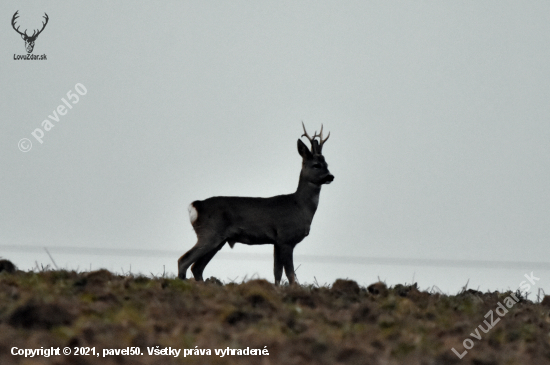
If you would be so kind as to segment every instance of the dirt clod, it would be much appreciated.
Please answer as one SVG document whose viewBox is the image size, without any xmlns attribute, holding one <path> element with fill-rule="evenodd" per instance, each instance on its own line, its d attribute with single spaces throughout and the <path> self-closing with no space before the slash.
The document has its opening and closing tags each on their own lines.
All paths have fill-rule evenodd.
<svg viewBox="0 0 550 365">
<path fill-rule="evenodd" d="M 0 272 L 3 272 L 12 273 L 16 271 L 16 266 L 10 261 L 6 259 L 1 259 L 0 262 Z"/>
<path fill-rule="evenodd" d="M 388 292 L 386 284 L 382 282 L 378 282 L 373 284 L 372 284 L 367 287 L 368 292 L 374 295 L 378 295 L 385 296 L 387 293 Z"/>
<path fill-rule="evenodd" d="M 46 304 L 31 302 L 18 307 L 9 318 L 8 323 L 15 327 L 21 327 L 27 329 L 50 329 L 55 326 L 62 325 L 69 325 L 73 321 L 73 317 L 65 308 L 60 305 L 52 303 Z"/>
</svg>

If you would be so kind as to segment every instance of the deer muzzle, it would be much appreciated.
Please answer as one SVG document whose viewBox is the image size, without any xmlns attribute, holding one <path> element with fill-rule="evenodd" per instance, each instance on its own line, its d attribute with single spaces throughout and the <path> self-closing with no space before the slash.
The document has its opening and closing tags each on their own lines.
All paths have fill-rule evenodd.
<svg viewBox="0 0 550 365">
<path fill-rule="evenodd" d="M 322 184 L 329 184 L 334 180 L 334 176 L 330 174 L 328 175 L 322 180 Z"/>
</svg>

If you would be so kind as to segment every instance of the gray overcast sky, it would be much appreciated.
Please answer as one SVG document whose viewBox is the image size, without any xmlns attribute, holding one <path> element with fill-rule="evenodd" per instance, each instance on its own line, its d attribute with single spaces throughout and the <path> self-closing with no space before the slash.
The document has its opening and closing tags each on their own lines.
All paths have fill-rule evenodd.
<svg viewBox="0 0 550 365">
<path fill-rule="evenodd" d="M 52 262 L 44 251 L 16 251 L 13 246 L 48 247 L 58 265 L 69 269 L 105 267 L 117 271 L 176 273 L 176 259 L 196 242 L 186 208 L 191 201 L 216 195 L 269 196 L 295 191 L 301 163 L 296 147 L 303 120 L 311 133 L 322 124 L 332 134 L 323 151 L 336 181 L 323 189 L 310 234 L 295 250 L 298 278 L 303 282 L 331 282 L 345 276 L 365 285 L 381 279 L 391 284 L 416 281 L 424 288 L 434 285 L 454 293 L 469 279 L 469 286 L 484 289 L 516 288 L 528 271 L 542 277 L 540 285 L 550 293 L 549 270 L 530 263 L 500 268 L 428 266 L 414 260 L 474 260 L 546 263 L 550 236 L 550 67 L 550 4 L 546 1 L 513 2 L 499 1 L 394 2 L 388 1 L 286 1 L 40 2 L 2 1 L 0 8 L 0 247 L 0 254 L 25 269 Z M 231 278 L 257 275 L 272 281 L 271 246 L 224 248 L 205 270 L 205 277 Z M 23 40 L 11 27 L 11 18 L 18 9 L 22 28 L 38 28 L 46 11 L 50 21 L 35 42 L 34 55 L 47 54 L 47 61 L 14 61 L 14 55 L 26 54 Z M 39 142 L 30 134 L 59 106 L 78 82 L 88 90 Z M 174 252 L 155 256 L 97 255 L 58 247 L 133 249 Z M 364 263 L 329 260 L 338 256 L 413 260 L 410 265 Z M 28 153 L 20 152 L 17 142 L 28 137 L 34 145 Z M 299 261 L 300 255 L 328 256 L 328 262 Z M 241 253 L 258 259 L 238 260 Z"/>
</svg>

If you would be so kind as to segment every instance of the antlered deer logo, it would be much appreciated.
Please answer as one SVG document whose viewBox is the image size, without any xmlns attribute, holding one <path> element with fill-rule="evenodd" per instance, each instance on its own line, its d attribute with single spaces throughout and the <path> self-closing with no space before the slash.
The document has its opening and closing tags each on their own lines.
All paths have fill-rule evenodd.
<svg viewBox="0 0 550 365">
<path fill-rule="evenodd" d="M 15 25 L 16 20 L 19 16 L 17 10 L 12 19 L 12 26 L 16 32 L 20 34 L 22 38 L 25 42 L 25 45 L 27 53 L 32 53 L 36 39 L 38 36 L 44 29 L 48 22 L 49 18 L 46 12 L 45 15 L 45 22 L 42 23 L 43 25 L 41 30 L 34 30 L 32 35 L 30 37 L 27 33 L 27 30 L 23 33 L 19 31 L 19 25 L 16 29 L 16 23 Z"/>
</svg>

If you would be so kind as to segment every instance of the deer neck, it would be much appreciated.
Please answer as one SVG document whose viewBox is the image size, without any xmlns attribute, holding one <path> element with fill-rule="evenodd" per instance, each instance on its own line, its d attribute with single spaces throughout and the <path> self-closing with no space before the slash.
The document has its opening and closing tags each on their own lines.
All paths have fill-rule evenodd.
<svg viewBox="0 0 550 365">
<path fill-rule="evenodd" d="M 307 212 L 311 214 L 311 220 L 314 215 L 318 205 L 321 186 L 312 183 L 305 180 L 301 174 L 297 190 L 294 194 L 299 205 L 306 209 Z"/>
</svg>

